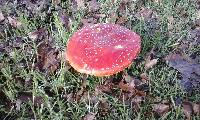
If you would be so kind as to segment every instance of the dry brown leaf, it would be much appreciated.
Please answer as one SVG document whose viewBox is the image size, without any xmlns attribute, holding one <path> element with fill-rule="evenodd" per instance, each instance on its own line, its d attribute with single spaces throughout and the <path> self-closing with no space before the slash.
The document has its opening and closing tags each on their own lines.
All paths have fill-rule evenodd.
<svg viewBox="0 0 200 120">
<path fill-rule="evenodd" d="M 131 76 L 127 74 L 126 73 L 123 77 L 125 81 L 124 83 L 128 84 L 128 89 L 126 89 L 130 91 L 128 92 L 134 92 L 135 90 L 143 92 L 145 92 L 149 90 L 149 87 L 147 83 L 143 81 L 141 81 L 141 80 Z"/>
<path fill-rule="evenodd" d="M 33 31 L 29 33 L 28 32 L 28 37 L 33 40 L 35 40 L 42 36 L 44 36 L 46 33 L 46 29 L 44 28 L 40 28 L 40 29 Z"/>
<path fill-rule="evenodd" d="M 77 90 L 76 97 L 76 101 L 80 101 L 83 96 L 84 96 L 85 92 L 86 92 L 84 88 L 81 88 L 78 92 Z"/>
<path fill-rule="evenodd" d="M 165 115 L 166 113 L 170 111 L 170 105 L 161 103 L 157 103 L 159 104 L 155 104 L 151 107 L 153 107 L 153 110 L 156 114 L 157 115 L 161 117 Z"/>
<path fill-rule="evenodd" d="M 145 66 L 145 68 L 146 70 L 151 68 L 158 63 L 158 57 L 157 59 L 153 59 L 149 61 L 146 61 Z"/>
<path fill-rule="evenodd" d="M 104 84 L 100 85 L 97 85 L 95 88 L 94 96 L 95 94 L 96 96 L 103 93 L 109 94 L 113 94 L 113 88 L 116 88 L 115 84 L 113 82 L 113 77 L 108 77 L 110 78 L 106 78 Z"/>
<path fill-rule="evenodd" d="M 155 48 L 153 47 L 150 52 L 148 52 L 145 58 L 145 69 L 148 70 L 148 69 L 153 67 L 153 66 L 157 64 L 158 60 L 157 56 L 156 58 Z"/>
<path fill-rule="evenodd" d="M 59 51 L 54 48 L 52 48 L 52 46 L 44 41 L 38 46 L 37 53 L 38 57 L 37 57 L 38 59 L 37 60 L 36 67 L 40 68 L 38 69 L 46 73 L 50 73 L 51 74 L 55 72 L 59 66 L 60 60 L 59 58 L 58 60 L 58 57 Z"/>
<path fill-rule="evenodd" d="M 146 8 L 142 8 L 141 11 L 140 10 L 137 14 L 136 12 L 136 17 L 140 19 L 143 18 L 141 19 L 147 20 L 151 18 L 153 13 L 153 10 L 151 9 Z"/>
<path fill-rule="evenodd" d="M 131 107 L 133 111 L 138 112 L 140 111 L 141 105 L 140 107 L 141 103 L 142 102 L 143 102 L 145 97 L 144 96 L 140 96 L 136 95 L 131 101 Z"/>
<path fill-rule="evenodd" d="M 105 84 L 107 85 L 99 85 L 95 87 L 95 95 L 98 95 L 102 93 L 103 92 L 104 93 L 111 94 L 112 93 L 112 89 L 114 85 L 110 84 Z"/>
<path fill-rule="evenodd" d="M 195 103 L 194 102 L 193 107 L 194 114 L 200 115 L 200 102 L 199 104 Z"/>
<path fill-rule="evenodd" d="M 17 28 L 21 27 L 22 23 L 15 18 L 13 17 L 7 17 L 9 24 L 13 27 Z"/>
<path fill-rule="evenodd" d="M 191 103 L 189 102 L 183 102 L 182 107 L 183 105 L 183 111 L 187 119 L 188 120 L 192 119 L 191 118 L 192 113 L 193 115 L 193 108 Z"/>
<path fill-rule="evenodd" d="M 135 87 L 135 85 L 130 86 L 127 82 L 126 84 L 125 81 L 121 80 L 119 84 L 119 88 L 124 91 L 127 92 L 131 92 Z"/>
<path fill-rule="evenodd" d="M 96 114 L 91 112 L 89 113 L 82 118 L 82 120 L 96 120 L 96 115 L 95 117 Z"/>
<path fill-rule="evenodd" d="M 57 69 L 59 65 L 57 57 L 57 53 L 54 51 L 52 50 L 48 52 L 44 60 L 43 69 L 48 70 L 49 68 L 50 73 L 53 73 L 56 69 L 57 71 Z"/>
<path fill-rule="evenodd" d="M 106 116 L 108 114 L 110 107 L 107 101 L 105 100 L 103 100 L 99 102 L 98 107 L 98 114 L 101 116 Z"/>
<path fill-rule="evenodd" d="M 123 24 L 127 22 L 129 20 L 125 17 L 118 17 L 116 23 L 117 24 Z"/>
</svg>

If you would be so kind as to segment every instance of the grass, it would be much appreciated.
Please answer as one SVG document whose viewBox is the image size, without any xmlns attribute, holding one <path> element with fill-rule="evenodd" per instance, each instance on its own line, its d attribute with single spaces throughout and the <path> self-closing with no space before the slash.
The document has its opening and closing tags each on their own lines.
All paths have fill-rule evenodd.
<svg viewBox="0 0 200 120">
<path fill-rule="evenodd" d="M 64 59 L 62 59 L 58 70 L 52 74 L 42 72 L 34 67 L 36 63 L 38 51 L 38 45 L 35 41 L 28 38 L 29 33 L 41 27 L 46 27 L 53 40 L 53 45 L 63 53 L 64 53 L 66 44 L 69 38 L 80 26 L 81 20 L 86 17 L 90 17 L 87 13 L 89 9 L 85 8 L 78 10 L 74 10 L 71 2 L 62 2 L 61 7 L 65 10 L 65 14 L 70 15 L 73 19 L 70 24 L 71 28 L 70 31 L 64 28 L 59 17 L 59 11 L 55 10 L 52 10 L 52 15 L 48 16 L 46 11 L 37 14 L 36 17 L 31 18 L 27 16 L 27 11 L 15 11 L 20 15 L 16 18 L 22 23 L 22 27 L 18 29 L 15 29 L 5 24 L 5 28 L 2 33 L 4 33 L 0 38 L 0 43 L 10 43 L 14 42 L 15 38 L 20 36 L 25 42 L 18 47 L 9 49 L 9 53 L 4 53 L 0 55 L 0 89 L 4 94 L 5 98 L 0 99 L 0 112 L 4 119 L 72 119 L 77 120 L 84 116 L 89 112 L 97 113 L 96 118 L 109 120 L 116 119 L 121 119 L 125 120 L 134 119 L 184 119 L 184 115 L 182 109 L 179 107 L 174 107 L 165 117 L 157 118 L 150 112 L 148 116 L 144 115 L 149 111 L 151 111 L 151 105 L 156 101 L 148 96 L 138 112 L 134 112 L 132 108 L 127 104 L 125 100 L 120 101 L 117 97 L 104 93 L 100 94 L 94 98 L 93 94 L 97 85 L 104 85 L 106 77 L 101 78 L 89 76 L 86 81 L 87 92 L 83 94 L 87 94 L 79 100 L 71 101 L 71 93 L 81 93 L 83 88 L 82 81 L 84 75 L 80 73 L 70 71 Z M 118 0 L 112 4 L 110 0 L 99 0 L 101 7 L 99 11 L 101 14 L 105 14 L 106 17 L 100 18 L 98 22 L 115 22 L 117 18 L 110 16 L 113 12 L 128 19 L 124 24 L 124 26 L 140 34 L 142 38 L 142 50 L 139 56 L 142 60 L 134 62 L 130 68 L 125 70 L 137 77 L 142 73 L 146 73 L 150 80 L 150 89 L 149 94 L 162 100 L 166 100 L 171 101 L 174 97 L 179 96 L 193 101 L 198 102 L 200 94 L 189 96 L 180 88 L 179 83 L 178 73 L 175 69 L 170 68 L 160 59 L 159 63 L 154 67 L 146 71 L 144 67 L 145 61 L 143 61 L 152 48 L 156 48 L 156 57 L 162 58 L 176 49 L 176 44 L 178 39 L 187 35 L 190 29 L 189 23 L 195 21 L 197 14 L 195 3 L 188 0 L 175 1 L 173 0 L 161 0 L 161 2 L 157 2 L 145 1 L 144 3 L 136 2 L 130 2 L 124 9 L 122 13 L 119 9 L 120 0 Z M 156 15 L 155 22 L 150 22 L 143 19 L 138 19 L 133 15 L 141 8 L 141 4 L 146 8 L 152 9 L 156 11 Z M 109 108 L 105 116 L 101 116 L 98 112 L 100 108 L 98 104 L 103 101 L 106 101 Z M 9 15 L 11 8 L 16 10 L 16 7 L 7 5 L 9 6 L 2 6 L 1 9 L 5 14 Z M 169 28 L 169 18 L 173 16 L 173 29 Z M 25 96 L 24 101 L 19 98 L 20 94 Z M 56 9 L 57 6 L 51 5 L 50 9 Z M 199 120 L 198 116 L 193 116 L 192 119 Z M 20 108 L 16 109 L 18 104 Z M 154 26 L 157 26 L 156 31 Z M 198 49 L 193 50 L 198 52 Z M 41 103 L 36 100 L 41 100 Z M 115 90 L 119 92 L 121 90 Z M 30 96 L 25 94 L 31 94 Z"/>
</svg>

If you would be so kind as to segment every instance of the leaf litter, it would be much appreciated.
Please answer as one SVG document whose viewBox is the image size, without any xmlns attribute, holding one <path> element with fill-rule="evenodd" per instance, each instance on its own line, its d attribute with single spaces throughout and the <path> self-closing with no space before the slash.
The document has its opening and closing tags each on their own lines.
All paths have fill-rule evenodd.
<svg viewBox="0 0 200 120">
<path fill-rule="evenodd" d="M 164 103 L 156 103 L 158 104 L 153 104 L 152 109 L 153 107 L 153 111 L 154 111 L 156 116 L 162 117 L 171 110 L 169 102 L 168 104 Z"/>
<path fill-rule="evenodd" d="M 90 112 L 84 116 L 81 120 L 96 120 L 95 113 Z"/>
</svg>

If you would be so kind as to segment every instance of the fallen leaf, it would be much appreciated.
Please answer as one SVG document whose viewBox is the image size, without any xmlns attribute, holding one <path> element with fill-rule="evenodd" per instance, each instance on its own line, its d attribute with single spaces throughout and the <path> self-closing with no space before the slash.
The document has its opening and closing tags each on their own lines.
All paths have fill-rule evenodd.
<svg viewBox="0 0 200 120">
<path fill-rule="evenodd" d="M 107 101 L 105 100 L 101 100 L 98 105 L 98 114 L 101 116 L 106 116 L 109 112 L 110 107 Z"/>
<path fill-rule="evenodd" d="M 112 89 L 114 85 L 111 83 L 112 84 L 99 85 L 95 87 L 95 95 L 98 95 L 104 93 L 108 94 L 112 94 Z"/>
<path fill-rule="evenodd" d="M 36 30 L 29 33 L 28 32 L 28 37 L 33 40 L 35 40 L 39 38 L 41 38 L 45 36 L 46 38 L 47 32 L 45 28 L 40 28 Z"/>
<path fill-rule="evenodd" d="M 53 50 L 52 50 L 48 52 L 44 60 L 43 69 L 51 71 L 52 74 L 55 70 L 57 70 L 57 69 L 59 65 L 59 63 L 57 57 L 57 52 Z"/>
<path fill-rule="evenodd" d="M 179 49 L 183 51 L 184 52 L 190 50 L 189 48 L 195 48 L 199 46 L 200 44 L 200 35 L 199 37 L 200 31 L 200 29 L 197 25 L 197 28 L 194 28 L 191 30 L 186 38 L 180 38 L 179 43 L 178 42 L 179 46 L 178 44 Z M 198 54 L 198 52 L 195 54 L 192 55 L 196 57 Z"/>
<path fill-rule="evenodd" d="M 121 80 L 119 84 L 119 88 L 124 91 L 127 92 L 132 92 L 134 90 L 135 86 L 134 84 L 131 86 L 128 84 L 123 80 Z"/>
<path fill-rule="evenodd" d="M 152 9 L 144 8 L 144 7 L 138 12 L 137 12 L 135 16 L 140 19 L 149 20 L 151 17 L 152 19 L 153 10 Z"/>
<path fill-rule="evenodd" d="M 183 105 L 183 111 L 187 119 L 188 120 L 192 119 L 191 118 L 192 113 L 193 115 L 193 108 L 191 103 L 189 102 L 183 102 L 182 107 Z"/>
<path fill-rule="evenodd" d="M 38 46 L 37 52 L 38 54 L 37 64 L 36 62 L 36 67 L 40 68 L 38 69 L 46 73 L 51 73 L 51 74 L 55 72 L 58 68 L 59 67 L 60 59 L 58 59 L 58 57 L 59 51 L 54 48 L 52 48 L 50 44 L 49 44 L 44 41 Z"/>
<path fill-rule="evenodd" d="M 13 17 L 7 17 L 9 24 L 13 27 L 17 28 L 21 27 L 22 23 L 15 18 Z"/>
<path fill-rule="evenodd" d="M 145 96 L 139 96 L 137 95 L 133 97 L 131 101 L 131 107 L 134 112 L 139 112 L 141 107 L 141 103 L 145 100 Z"/>
<path fill-rule="evenodd" d="M 200 103 L 195 103 L 194 102 L 193 107 L 194 114 L 199 115 L 200 115 Z"/>
<path fill-rule="evenodd" d="M 129 91 L 133 91 L 131 90 L 136 89 L 140 91 L 144 91 L 145 92 L 149 90 L 149 88 L 148 84 L 142 81 L 141 80 L 131 76 L 127 74 L 124 75 L 124 79 L 127 83 L 125 84 L 128 84 L 129 89 L 128 87 Z"/>
<path fill-rule="evenodd" d="M 123 24 L 127 22 L 129 20 L 125 17 L 117 17 L 116 25 L 117 24 Z"/>
<path fill-rule="evenodd" d="M 83 120 L 96 120 L 96 116 L 95 115 L 97 114 L 90 112 L 88 114 L 87 112 L 87 116 L 86 114 L 82 119 Z"/>
<path fill-rule="evenodd" d="M 160 59 L 156 57 L 155 48 L 153 47 L 150 52 L 148 52 L 145 58 L 145 70 L 147 70 L 151 68 L 158 63 L 158 59 Z"/>
<path fill-rule="evenodd" d="M 170 105 L 161 103 L 157 103 L 159 104 L 155 104 L 152 106 L 153 110 L 156 114 L 157 115 L 160 117 L 164 116 L 166 113 L 170 111 Z"/>
<path fill-rule="evenodd" d="M 169 55 L 165 58 L 165 59 L 170 67 L 172 67 L 176 69 L 180 72 L 182 77 L 181 82 L 181 86 L 188 92 L 192 92 L 192 90 L 199 89 L 200 85 L 200 64 L 198 63 L 194 60 L 186 56 L 184 56 L 180 54 L 171 54 Z"/>
<path fill-rule="evenodd" d="M 155 65 L 156 65 L 158 61 L 158 57 L 157 59 L 154 59 L 147 61 L 146 60 L 145 67 L 146 70 L 151 68 Z"/>
<path fill-rule="evenodd" d="M 146 91 L 149 91 L 146 89 L 149 89 L 147 84 L 138 79 L 127 74 L 124 74 L 123 79 L 119 82 L 118 87 L 119 88 L 123 91 L 122 92 L 119 96 L 118 98 L 123 101 L 125 100 L 129 105 L 130 103 L 129 99 L 130 101 L 132 98 L 131 104 L 132 102 L 132 109 L 137 111 L 139 110 L 139 106 L 140 106 L 138 102 L 136 102 L 136 100 L 143 99 L 146 95 Z"/>
</svg>

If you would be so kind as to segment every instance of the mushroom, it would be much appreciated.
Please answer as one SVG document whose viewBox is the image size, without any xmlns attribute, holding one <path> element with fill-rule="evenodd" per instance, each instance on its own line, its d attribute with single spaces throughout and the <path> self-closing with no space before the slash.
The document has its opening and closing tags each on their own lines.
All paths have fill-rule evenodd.
<svg viewBox="0 0 200 120">
<path fill-rule="evenodd" d="M 96 76 L 107 76 L 115 74 L 121 71 L 125 68 L 128 67 L 137 56 L 139 54 L 141 46 L 141 40 L 139 35 L 124 27 L 120 26 L 116 24 L 106 23 L 100 23 L 94 25 L 86 26 L 74 33 L 69 40 L 67 44 L 66 51 L 66 58 L 74 69 L 81 73 L 84 73 Z"/>
</svg>

